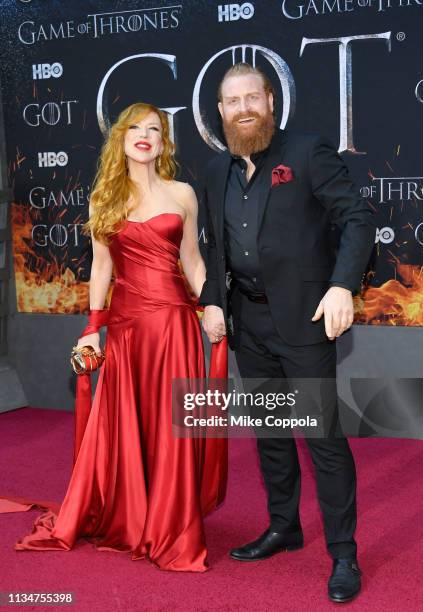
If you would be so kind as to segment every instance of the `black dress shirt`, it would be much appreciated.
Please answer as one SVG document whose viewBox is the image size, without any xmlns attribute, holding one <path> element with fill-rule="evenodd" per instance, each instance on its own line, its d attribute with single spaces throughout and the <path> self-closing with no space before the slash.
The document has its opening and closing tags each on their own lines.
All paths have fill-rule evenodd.
<svg viewBox="0 0 423 612">
<path fill-rule="evenodd" d="M 265 290 L 261 274 L 257 243 L 258 229 L 258 216 L 260 204 L 260 197 L 264 184 L 262 167 L 269 149 L 251 155 L 251 160 L 255 166 L 255 170 L 249 181 L 247 181 L 247 162 L 241 157 L 232 155 L 232 160 L 228 178 L 225 199 L 224 225 L 225 247 L 227 255 L 228 268 L 231 272 L 232 282 L 236 282 L 245 291 L 252 293 L 264 293 Z"/>
</svg>

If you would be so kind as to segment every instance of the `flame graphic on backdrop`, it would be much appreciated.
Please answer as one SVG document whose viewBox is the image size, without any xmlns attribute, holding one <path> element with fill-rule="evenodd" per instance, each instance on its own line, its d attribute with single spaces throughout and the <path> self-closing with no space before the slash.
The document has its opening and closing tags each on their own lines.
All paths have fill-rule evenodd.
<svg viewBox="0 0 423 612">
<path fill-rule="evenodd" d="M 395 279 L 390 279 L 379 287 L 369 287 L 359 296 L 355 297 L 355 322 L 364 324 L 379 325 L 410 326 L 423 326 L 423 270 L 422 266 L 408 265 L 397 263 L 396 268 L 396 274 L 401 278 L 401 282 Z"/>
<path fill-rule="evenodd" d="M 44 259 L 32 249 L 32 230 L 34 221 L 27 207 L 22 205 L 12 204 L 11 209 L 12 235 L 12 243 L 18 312 L 37 313 L 81 313 L 87 311 L 89 304 L 89 283 L 77 280 L 73 271 L 54 259 Z"/>
<path fill-rule="evenodd" d="M 41 257 L 31 247 L 34 221 L 27 207 L 13 203 L 11 208 L 12 236 L 14 267 L 18 311 L 29 313 L 55 313 L 74 314 L 87 312 L 89 305 L 89 282 L 78 281 L 73 271 L 56 260 L 48 260 Z M 110 303 L 113 286 L 113 277 L 106 300 L 106 304 Z M 188 291 L 195 303 L 196 299 L 184 275 Z M 200 318 L 202 314 L 202 307 L 198 306 L 197 311 Z M 183 270 L 179 262 L 182 275 Z"/>
<path fill-rule="evenodd" d="M 56 259 L 49 253 L 50 259 L 43 258 L 32 248 L 32 230 L 34 221 L 27 206 L 13 204 L 11 208 L 12 216 L 12 238 L 18 312 L 32 313 L 61 313 L 70 314 L 87 312 L 89 305 L 89 283 L 77 280 L 74 272 Z M 391 279 L 379 287 L 367 287 L 363 293 L 355 298 L 355 323 L 377 325 L 423 326 L 423 267 L 397 263 L 396 272 L 401 280 Z M 109 303 L 113 286 L 111 285 L 107 299 Z"/>
</svg>

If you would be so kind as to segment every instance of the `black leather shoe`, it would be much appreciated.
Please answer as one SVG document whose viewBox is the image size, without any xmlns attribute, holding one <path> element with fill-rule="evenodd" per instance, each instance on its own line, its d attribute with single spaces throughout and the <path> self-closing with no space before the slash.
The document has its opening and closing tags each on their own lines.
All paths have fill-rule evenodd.
<svg viewBox="0 0 423 612">
<path fill-rule="evenodd" d="M 241 561 L 253 561 L 265 559 L 279 552 L 296 550 L 303 547 L 303 538 L 302 534 L 297 534 L 287 535 L 272 531 L 268 529 L 256 540 L 247 544 L 243 547 L 232 549 L 229 554 L 233 559 Z"/>
<path fill-rule="evenodd" d="M 328 590 L 329 598 L 334 602 L 341 603 L 349 601 L 355 597 L 361 591 L 361 571 L 358 566 L 356 559 L 349 558 L 334 559 L 333 566 L 333 570 L 328 583 Z"/>
</svg>

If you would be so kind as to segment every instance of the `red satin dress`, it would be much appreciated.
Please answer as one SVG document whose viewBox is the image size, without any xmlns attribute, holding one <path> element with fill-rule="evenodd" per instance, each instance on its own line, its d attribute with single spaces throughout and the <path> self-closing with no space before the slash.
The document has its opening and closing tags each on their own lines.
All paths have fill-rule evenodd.
<svg viewBox="0 0 423 612">
<path fill-rule="evenodd" d="M 45 512 L 34 522 L 33 531 L 15 544 L 15 550 L 70 550 L 78 538 L 84 538 L 93 543 L 97 549 L 129 552 L 133 560 L 147 558 L 162 570 L 204 572 L 208 567 L 203 517 L 220 503 L 225 496 L 227 473 L 227 440 L 207 438 L 177 438 L 172 435 L 171 378 L 205 378 L 204 352 L 198 317 L 178 265 L 179 249 L 183 233 L 183 219 L 178 213 L 162 213 L 144 222 L 126 221 L 122 229 L 114 235 L 109 248 L 116 269 L 116 277 L 110 305 L 105 348 L 106 359 L 101 367 L 94 398 L 64 501 L 59 509 L 45 503 Z M 3 511 L 14 511 L 13 502 L 5 510 L 3 501 Z"/>
</svg>

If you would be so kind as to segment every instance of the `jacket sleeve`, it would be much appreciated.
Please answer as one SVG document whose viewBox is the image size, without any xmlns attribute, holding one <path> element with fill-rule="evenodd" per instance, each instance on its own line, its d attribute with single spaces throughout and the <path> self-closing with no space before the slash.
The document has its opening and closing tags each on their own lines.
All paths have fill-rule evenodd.
<svg viewBox="0 0 423 612">
<path fill-rule="evenodd" d="M 336 150 L 326 138 L 317 137 L 309 150 L 309 170 L 313 194 L 329 213 L 331 220 L 340 230 L 340 242 L 335 266 L 330 281 L 330 285 L 344 287 L 350 289 L 354 293 L 360 290 L 362 279 L 364 273 L 374 246 L 375 236 L 375 222 L 373 213 L 367 203 L 360 195 L 356 186 L 350 178 L 348 168 Z"/>
<path fill-rule="evenodd" d="M 218 261 L 214 231 L 207 196 L 207 190 L 205 187 L 203 194 L 203 204 L 205 208 L 206 216 L 207 249 L 206 274 L 206 280 L 203 286 L 199 299 L 199 304 L 205 306 L 210 305 L 214 305 L 222 307 L 222 301 L 219 286 L 218 265 Z"/>
</svg>

